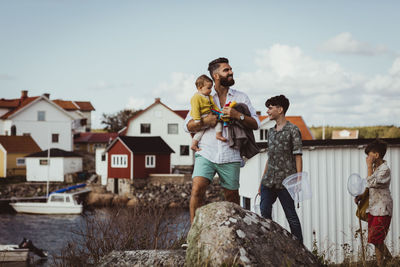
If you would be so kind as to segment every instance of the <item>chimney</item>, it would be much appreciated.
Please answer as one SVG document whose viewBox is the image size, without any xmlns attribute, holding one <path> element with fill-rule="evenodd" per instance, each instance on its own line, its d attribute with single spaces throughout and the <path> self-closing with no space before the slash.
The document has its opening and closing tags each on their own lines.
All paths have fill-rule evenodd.
<svg viewBox="0 0 400 267">
<path fill-rule="evenodd" d="M 50 94 L 49 93 L 45 93 L 44 96 L 46 96 L 49 100 L 50 98 Z"/>
<path fill-rule="evenodd" d="M 155 98 L 155 102 L 158 103 L 160 103 L 160 98 Z"/>
<path fill-rule="evenodd" d="M 28 97 L 28 91 L 26 90 L 22 90 L 21 93 L 21 100 L 23 100 Z"/>
</svg>

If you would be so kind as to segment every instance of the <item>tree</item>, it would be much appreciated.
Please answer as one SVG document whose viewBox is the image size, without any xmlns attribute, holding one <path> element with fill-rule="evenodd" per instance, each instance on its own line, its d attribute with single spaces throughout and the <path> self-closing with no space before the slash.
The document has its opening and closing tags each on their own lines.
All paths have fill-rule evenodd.
<svg viewBox="0 0 400 267">
<path fill-rule="evenodd" d="M 102 115 L 102 119 L 101 124 L 107 125 L 103 129 L 109 132 L 117 132 L 126 126 L 130 118 L 142 111 L 143 110 L 126 109 L 125 109 L 115 113 L 111 114 L 107 114 L 103 113 Z"/>
</svg>

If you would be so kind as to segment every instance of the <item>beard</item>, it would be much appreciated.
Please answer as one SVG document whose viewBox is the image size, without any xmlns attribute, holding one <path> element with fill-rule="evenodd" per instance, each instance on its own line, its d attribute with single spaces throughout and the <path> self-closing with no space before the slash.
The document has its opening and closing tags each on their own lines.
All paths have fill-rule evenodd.
<svg viewBox="0 0 400 267">
<path fill-rule="evenodd" d="M 233 80 L 233 75 L 232 76 L 222 77 L 220 79 L 220 84 L 225 87 L 229 87 L 235 84 L 234 78 Z M 231 77 L 232 78 L 230 81 L 229 77 Z"/>
</svg>

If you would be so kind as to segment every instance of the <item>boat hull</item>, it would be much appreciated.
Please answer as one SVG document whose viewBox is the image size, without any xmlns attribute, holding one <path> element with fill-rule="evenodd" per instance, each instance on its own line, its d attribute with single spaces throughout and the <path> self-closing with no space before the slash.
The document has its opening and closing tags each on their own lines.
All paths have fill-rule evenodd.
<svg viewBox="0 0 400 267">
<path fill-rule="evenodd" d="M 82 213 L 83 207 L 82 205 L 66 206 L 68 205 L 59 205 L 53 204 L 49 205 L 48 203 L 32 202 L 20 202 L 16 203 L 10 203 L 10 204 L 14 209 L 15 211 L 19 213 L 40 214 L 78 214 Z"/>
<path fill-rule="evenodd" d="M 28 260 L 29 253 L 29 249 L 10 248 L 10 246 L 6 246 L 0 245 L 0 262 L 24 262 Z M 18 247 L 16 244 L 15 247 Z"/>
</svg>

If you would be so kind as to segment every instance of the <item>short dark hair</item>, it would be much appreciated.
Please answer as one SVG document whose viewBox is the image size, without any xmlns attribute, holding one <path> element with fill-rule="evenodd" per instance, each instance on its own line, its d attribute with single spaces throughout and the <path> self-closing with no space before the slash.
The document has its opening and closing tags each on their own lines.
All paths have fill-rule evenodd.
<svg viewBox="0 0 400 267">
<path fill-rule="evenodd" d="M 285 114 L 288 109 L 290 104 L 288 99 L 283 95 L 278 95 L 280 96 L 275 96 L 270 98 L 265 102 L 265 106 L 268 108 L 270 105 L 273 106 L 279 106 L 283 108 Z"/>
<path fill-rule="evenodd" d="M 213 73 L 214 75 L 215 69 L 216 71 L 219 67 L 221 63 L 228 63 L 229 65 L 229 60 L 227 58 L 221 57 L 210 62 L 208 66 L 208 70 L 213 80 L 214 80 Z"/>
<path fill-rule="evenodd" d="M 195 84 L 198 89 L 204 86 L 206 82 L 211 82 L 209 83 L 213 84 L 213 82 L 208 76 L 203 74 L 204 75 L 199 76 L 196 80 Z"/>
<path fill-rule="evenodd" d="M 366 146 L 368 147 L 365 148 L 365 152 L 368 156 L 369 152 L 371 152 L 378 153 L 380 158 L 383 159 L 386 153 L 387 147 L 387 143 L 384 141 L 380 139 L 377 139 L 375 140 Z"/>
</svg>

